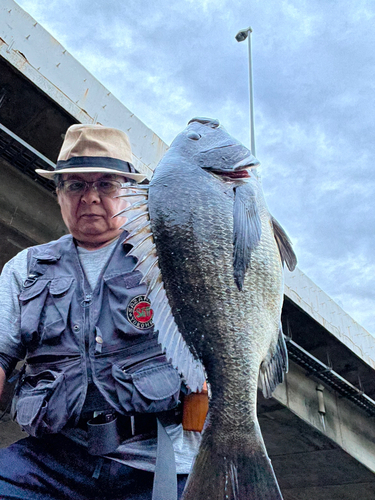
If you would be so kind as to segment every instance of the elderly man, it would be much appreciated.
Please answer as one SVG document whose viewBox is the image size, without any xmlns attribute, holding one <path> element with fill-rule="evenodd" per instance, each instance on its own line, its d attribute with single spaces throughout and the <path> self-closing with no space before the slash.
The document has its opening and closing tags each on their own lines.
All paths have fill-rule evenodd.
<svg viewBox="0 0 375 500">
<path fill-rule="evenodd" d="M 54 172 L 37 170 L 40 175 L 55 179 L 62 216 L 70 234 L 52 242 L 24 250 L 7 263 L 1 276 L 0 293 L 0 376 L 1 386 L 18 361 L 25 359 L 13 401 L 12 416 L 30 436 L 0 451 L 0 498 L 37 499 L 171 499 L 176 496 L 176 476 L 173 471 L 176 465 L 178 491 L 180 497 L 199 440 L 198 434 L 183 431 L 179 418 L 180 377 L 163 355 L 153 330 L 152 312 L 139 271 L 134 271 L 135 259 L 127 255 L 126 232 L 119 230 L 125 219 L 113 216 L 127 206 L 126 199 L 119 197 L 122 183 L 144 180 L 144 176 L 134 171 L 129 140 L 122 131 L 95 125 L 74 125 L 68 129 Z M 158 473 L 154 476 L 156 461 Z"/>
</svg>

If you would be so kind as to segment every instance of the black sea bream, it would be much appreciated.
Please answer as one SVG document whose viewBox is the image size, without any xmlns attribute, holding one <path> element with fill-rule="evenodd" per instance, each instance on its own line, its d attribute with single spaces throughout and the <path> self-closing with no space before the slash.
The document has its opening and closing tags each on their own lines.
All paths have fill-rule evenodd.
<svg viewBox="0 0 375 500">
<path fill-rule="evenodd" d="M 216 120 L 196 118 L 176 138 L 156 169 L 149 187 L 130 187 L 124 194 L 133 196 L 134 203 L 122 214 L 130 219 L 124 226 L 130 233 L 127 241 L 134 246 L 131 253 L 138 258 L 138 267 L 148 285 L 154 320 L 161 344 L 192 390 L 200 390 L 206 376 L 211 392 L 208 416 L 198 454 L 183 496 L 184 500 L 276 500 L 282 498 L 261 434 L 256 412 L 258 376 L 266 398 L 270 396 L 287 369 L 287 353 L 280 324 L 283 295 L 283 263 L 294 269 L 296 260 L 288 237 L 268 211 L 256 170 L 258 163 L 249 150 L 227 133 Z"/>
</svg>

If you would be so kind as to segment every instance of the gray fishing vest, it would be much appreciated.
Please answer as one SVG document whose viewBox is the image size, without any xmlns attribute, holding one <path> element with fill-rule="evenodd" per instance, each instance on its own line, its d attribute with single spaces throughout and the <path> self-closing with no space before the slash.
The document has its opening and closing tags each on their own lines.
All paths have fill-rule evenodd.
<svg viewBox="0 0 375 500">
<path fill-rule="evenodd" d="M 67 235 L 54 242 L 30 248 L 28 255 L 28 277 L 23 286 L 20 296 L 22 340 L 27 350 L 26 364 L 13 402 L 13 414 L 20 425 L 33 436 L 59 432 L 64 426 L 77 426 L 85 400 L 88 386 L 93 383 L 109 406 L 121 414 L 128 415 L 166 411 L 177 406 L 180 387 L 180 376 L 162 353 L 154 334 L 150 305 L 145 296 L 145 285 L 140 283 L 141 275 L 138 271 L 133 271 L 136 261 L 133 257 L 127 256 L 122 234 L 95 287 L 92 291 L 80 264 L 77 251 L 71 235 Z"/>
</svg>

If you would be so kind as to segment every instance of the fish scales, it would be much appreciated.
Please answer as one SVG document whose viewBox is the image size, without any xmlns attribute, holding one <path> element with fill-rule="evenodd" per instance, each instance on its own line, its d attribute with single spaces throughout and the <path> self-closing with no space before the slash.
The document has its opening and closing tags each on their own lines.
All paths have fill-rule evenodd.
<svg viewBox="0 0 375 500">
<path fill-rule="evenodd" d="M 203 363 L 212 394 L 209 404 L 209 411 L 198 454 L 183 495 L 184 500 L 276 500 L 282 497 L 264 446 L 256 414 L 256 404 L 259 372 L 265 396 L 269 397 L 287 368 L 287 354 L 280 326 L 280 319 L 283 296 L 283 262 L 292 270 L 296 262 L 290 242 L 282 228 L 270 215 L 264 200 L 260 182 L 253 170 L 259 163 L 246 148 L 227 133 L 216 120 L 198 118 L 191 121 L 186 129 L 176 138 L 156 169 L 149 190 L 148 202 L 150 222 L 164 289 L 157 295 L 168 300 L 175 323 L 194 356 Z M 184 365 L 190 376 L 193 372 L 174 350 L 170 359 L 177 368 Z M 155 325 L 161 327 L 164 321 L 155 315 Z"/>
<path fill-rule="evenodd" d="M 246 432 L 245 413 L 255 415 L 258 372 L 261 362 L 266 356 L 272 341 L 277 342 L 282 298 L 281 261 L 266 211 L 261 214 L 262 226 L 262 237 L 259 245 L 253 254 L 250 269 L 245 278 L 243 290 L 239 291 L 234 283 L 232 258 L 233 250 L 233 196 L 225 193 L 226 185 L 218 178 L 213 185 L 211 175 L 200 168 L 193 177 L 185 178 L 182 172 L 173 179 L 167 170 L 168 180 L 163 179 L 162 187 L 156 183 L 157 194 L 153 193 L 154 183 L 150 191 L 150 210 L 154 236 L 156 237 L 160 265 L 167 294 L 178 327 L 194 346 L 206 369 L 212 392 L 210 405 L 211 419 L 228 420 L 230 426 L 220 427 L 223 441 L 229 435 L 233 438 L 233 427 L 237 425 L 239 436 Z M 173 170 L 185 167 L 172 165 Z M 176 211 L 181 211 L 182 215 L 175 217 Z"/>
</svg>

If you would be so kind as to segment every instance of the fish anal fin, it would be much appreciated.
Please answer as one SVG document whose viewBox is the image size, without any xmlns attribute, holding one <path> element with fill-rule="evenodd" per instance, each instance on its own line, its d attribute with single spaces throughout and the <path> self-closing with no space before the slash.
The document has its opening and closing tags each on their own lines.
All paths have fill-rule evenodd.
<svg viewBox="0 0 375 500">
<path fill-rule="evenodd" d="M 265 398 L 270 398 L 277 385 L 283 382 L 284 378 L 284 373 L 288 372 L 288 356 L 287 349 L 282 329 L 280 324 L 277 342 L 274 348 L 270 350 L 265 360 L 262 362 L 259 375 L 263 394 Z"/>
<path fill-rule="evenodd" d="M 297 259 L 293 249 L 292 244 L 288 236 L 282 227 L 273 216 L 271 219 L 275 238 L 278 246 L 281 258 L 283 263 L 285 262 L 289 270 L 292 271 L 294 270 L 297 264 Z"/>
</svg>

